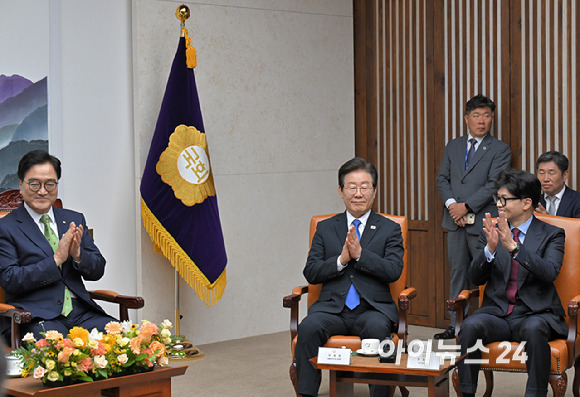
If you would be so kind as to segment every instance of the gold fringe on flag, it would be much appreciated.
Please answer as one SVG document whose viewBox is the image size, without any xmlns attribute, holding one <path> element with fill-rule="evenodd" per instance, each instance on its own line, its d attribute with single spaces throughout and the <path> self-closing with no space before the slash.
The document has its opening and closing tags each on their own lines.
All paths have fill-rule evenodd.
<svg viewBox="0 0 580 397">
<path fill-rule="evenodd" d="M 147 206 L 143 199 L 141 199 L 141 213 L 145 228 L 149 234 L 154 244 L 155 251 L 160 253 L 167 258 L 180 275 L 208 306 L 217 303 L 223 295 L 226 285 L 226 273 L 225 269 L 219 277 L 211 284 L 207 278 L 179 245 L 167 230 L 163 226 Z"/>
</svg>

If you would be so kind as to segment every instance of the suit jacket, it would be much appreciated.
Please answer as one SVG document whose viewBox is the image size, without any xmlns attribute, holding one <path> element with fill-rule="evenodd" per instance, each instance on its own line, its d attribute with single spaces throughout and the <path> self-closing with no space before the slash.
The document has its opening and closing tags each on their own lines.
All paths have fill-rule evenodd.
<svg viewBox="0 0 580 397">
<path fill-rule="evenodd" d="M 104 313 L 103 309 L 91 299 L 83 283 L 83 279 L 92 281 L 100 279 L 104 275 L 105 261 L 90 235 L 83 215 L 74 211 L 53 207 L 55 221 L 58 227 L 59 240 L 67 230 L 71 222 L 85 227 L 81 242 L 81 264 L 74 264 L 70 255 L 59 270 L 53 258 L 54 252 L 38 226 L 22 205 L 0 220 L 0 284 L 6 295 L 6 303 L 30 311 L 33 317 L 44 319 L 51 319 L 59 316 L 62 310 L 65 285 L 80 299 L 97 311 Z"/>
<path fill-rule="evenodd" d="M 488 133 L 483 139 L 466 170 L 465 163 L 467 143 L 467 136 L 462 137 L 451 140 L 446 146 L 437 178 L 438 187 L 443 204 L 452 197 L 459 203 L 464 202 L 473 210 L 476 216 L 475 224 L 465 226 L 466 232 L 472 234 L 479 235 L 482 229 L 484 216 L 487 211 L 493 216 L 497 216 L 497 208 L 491 196 L 496 192 L 494 182 L 499 172 L 509 167 L 511 160 L 511 151 L 508 145 L 492 136 Z M 450 216 L 449 211 L 445 208 L 442 225 L 450 231 L 455 231 L 458 227 Z"/>
<path fill-rule="evenodd" d="M 348 233 L 348 229 L 346 213 L 338 214 L 331 218 L 320 222 L 317 227 L 304 271 L 304 275 L 310 284 L 322 284 L 320 298 L 309 309 L 310 313 L 319 311 L 338 314 L 343 310 L 350 285 L 354 284 L 361 297 L 377 310 L 384 314 L 394 323 L 398 323 L 398 314 L 397 307 L 390 293 L 388 283 L 395 281 L 400 277 L 404 265 L 403 260 L 404 249 L 400 226 L 396 223 L 376 213 L 371 211 L 361 238 L 362 253 L 358 261 L 352 260 L 340 273 L 337 269 L 337 260 L 340 255 Z"/>
<path fill-rule="evenodd" d="M 580 193 L 566 186 L 565 185 L 565 190 L 559 205 L 556 215 L 558 216 L 572 218 L 580 218 Z M 543 193 L 539 202 L 546 208 L 546 202 Z"/>
<path fill-rule="evenodd" d="M 564 252 L 565 233 L 563 229 L 554 226 L 541 221 L 534 217 L 527 232 L 524 242 L 521 246 L 516 258 L 520 265 L 518 272 L 518 288 L 516 298 L 528 307 L 530 313 L 541 315 L 550 323 L 553 329 L 561 334 L 567 334 L 567 329 L 564 319 L 565 313 L 553 282 L 557 277 L 561 269 Z M 487 242 L 483 232 L 478 243 L 479 254 L 471 263 L 469 267 L 469 275 L 472 282 L 477 285 L 486 284 L 482 305 L 475 313 L 481 312 L 501 316 L 507 312 L 508 304 L 506 290 L 511 270 L 511 256 L 499 241 L 493 262 L 488 262 L 485 256 L 484 249 Z"/>
</svg>

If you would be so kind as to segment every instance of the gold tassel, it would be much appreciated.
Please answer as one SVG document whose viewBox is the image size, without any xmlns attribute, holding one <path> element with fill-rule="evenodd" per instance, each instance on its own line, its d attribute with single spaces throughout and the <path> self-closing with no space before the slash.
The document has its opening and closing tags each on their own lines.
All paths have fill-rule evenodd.
<svg viewBox="0 0 580 397">
<path fill-rule="evenodd" d="M 182 35 L 184 35 L 186 42 L 186 54 L 187 68 L 195 68 L 197 64 L 196 54 L 196 50 L 195 49 L 192 45 L 191 43 L 191 39 L 187 30 L 184 25 L 182 28 Z"/>
<path fill-rule="evenodd" d="M 199 269 L 156 218 L 142 199 L 141 202 L 141 211 L 144 224 L 146 230 L 149 234 L 154 244 L 155 251 L 160 253 L 168 259 L 174 268 L 175 266 L 179 274 L 204 302 L 209 306 L 218 302 L 224 294 L 227 282 L 225 269 L 219 277 L 211 285 L 207 278 Z"/>
</svg>

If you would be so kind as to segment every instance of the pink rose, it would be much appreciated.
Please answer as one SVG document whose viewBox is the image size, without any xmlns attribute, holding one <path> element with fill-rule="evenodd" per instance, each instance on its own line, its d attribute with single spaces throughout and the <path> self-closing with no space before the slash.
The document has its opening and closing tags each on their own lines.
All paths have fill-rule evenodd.
<svg viewBox="0 0 580 397">
<path fill-rule="evenodd" d="M 43 339 L 38 340 L 35 344 L 37 348 L 42 348 L 48 346 L 49 344 L 47 340 L 43 338 Z"/>
<path fill-rule="evenodd" d="M 141 352 L 141 346 L 142 340 L 140 336 L 138 336 L 136 337 L 131 339 L 130 344 L 131 349 L 134 354 L 139 355 Z"/>
<path fill-rule="evenodd" d="M 49 340 L 56 340 L 63 339 L 63 335 L 57 331 L 53 330 L 52 330 L 45 332 L 45 338 Z"/>
<path fill-rule="evenodd" d="M 78 367 L 82 372 L 88 373 L 93 367 L 93 363 L 91 358 L 87 357 L 80 361 Z"/>
<path fill-rule="evenodd" d="M 158 328 L 156 324 L 149 322 L 143 322 L 140 329 L 142 338 L 147 341 L 149 341 L 152 335 L 154 335 L 158 334 Z"/>
<path fill-rule="evenodd" d="M 39 366 L 34 369 L 34 373 L 33 375 L 35 379 L 40 379 L 45 375 L 47 371 L 42 367 Z"/>
</svg>

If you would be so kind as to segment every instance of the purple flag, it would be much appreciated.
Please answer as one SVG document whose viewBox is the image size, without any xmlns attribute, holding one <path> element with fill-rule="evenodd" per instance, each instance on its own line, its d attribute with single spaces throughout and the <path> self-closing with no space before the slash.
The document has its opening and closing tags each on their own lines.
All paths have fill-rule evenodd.
<svg viewBox="0 0 580 397">
<path fill-rule="evenodd" d="M 167 84 L 140 187 L 143 222 L 155 246 L 155 250 L 162 253 L 177 269 L 179 273 L 207 305 L 215 303 L 222 297 L 226 284 L 226 266 L 227 260 L 217 201 L 199 100 L 195 80 L 194 70 L 186 65 L 186 41 L 182 36 L 179 43 Z"/>
</svg>

